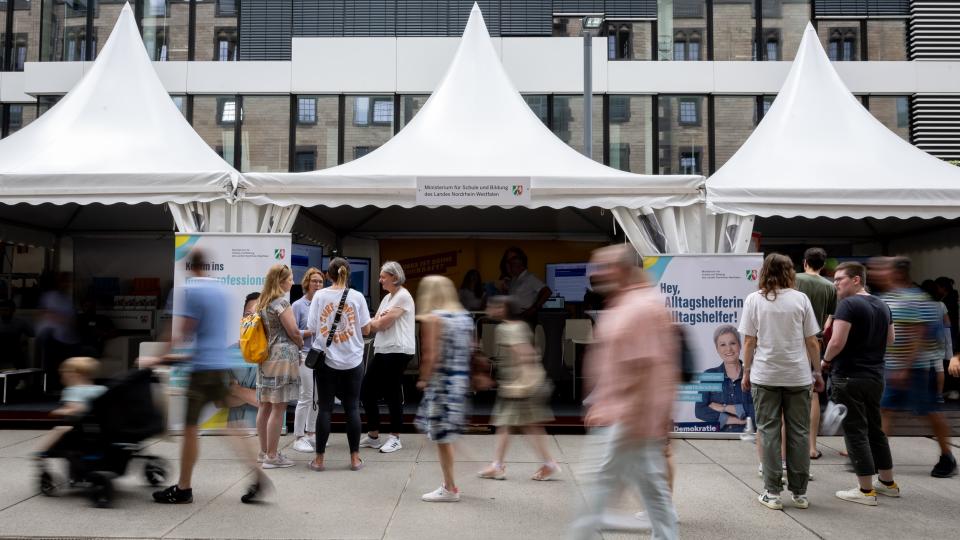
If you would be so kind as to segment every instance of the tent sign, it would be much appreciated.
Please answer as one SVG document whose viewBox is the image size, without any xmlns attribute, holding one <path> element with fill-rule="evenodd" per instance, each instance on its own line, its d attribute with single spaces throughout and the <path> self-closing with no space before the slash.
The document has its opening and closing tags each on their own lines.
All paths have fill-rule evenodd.
<svg viewBox="0 0 960 540">
<path fill-rule="evenodd" d="M 452 178 L 418 177 L 416 200 L 418 205 L 433 206 L 443 205 L 458 206 L 519 206 L 528 205 L 531 199 L 530 178 L 479 178 Z"/>
</svg>

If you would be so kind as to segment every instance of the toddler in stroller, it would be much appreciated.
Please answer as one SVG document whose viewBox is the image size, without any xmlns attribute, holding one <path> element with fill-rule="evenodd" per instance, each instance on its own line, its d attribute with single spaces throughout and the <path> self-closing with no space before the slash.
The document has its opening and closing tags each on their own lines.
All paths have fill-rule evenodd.
<svg viewBox="0 0 960 540">
<path fill-rule="evenodd" d="M 68 464 L 70 486 L 87 487 L 95 505 L 99 507 L 110 506 L 113 494 L 112 478 L 124 475 L 131 459 L 145 459 L 144 477 L 154 487 L 166 481 L 168 467 L 163 459 L 143 453 L 145 439 L 163 432 L 165 419 L 154 403 L 151 388 L 153 373 L 149 370 L 134 370 L 113 380 L 102 394 L 90 401 L 88 406 L 81 408 L 81 414 L 73 420 L 70 428 L 57 430 L 59 435 L 47 450 L 38 454 L 40 461 L 40 488 L 42 493 L 49 496 L 56 492 L 57 485 L 46 464 L 48 458 L 65 458 Z"/>
</svg>

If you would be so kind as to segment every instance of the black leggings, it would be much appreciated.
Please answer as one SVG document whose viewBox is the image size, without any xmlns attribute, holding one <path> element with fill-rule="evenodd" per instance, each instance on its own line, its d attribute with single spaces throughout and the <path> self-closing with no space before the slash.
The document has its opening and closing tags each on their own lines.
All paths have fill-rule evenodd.
<svg viewBox="0 0 960 540">
<path fill-rule="evenodd" d="M 402 380 L 405 370 L 413 355 L 398 353 L 381 354 L 377 353 L 369 366 L 363 382 L 361 393 L 364 410 L 367 416 L 367 431 L 379 431 L 381 426 L 378 402 L 380 397 L 384 397 L 387 402 L 391 421 L 390 428 L 392 433 L 399 433 L 403 425 L 403 405 Z"/>
<path fill-rule="evenodd" d="M 358 452 L 361 429 L 359 406 L 359 397 L 363 374 L 363 364 L 349 370 L 337 370 L 324 364 L 314 371 L 318 396 L 319 408 L 316 424 L 316 454 L 324 454 L 331 428 L 331 420 L 335 396 L 341 400 L 346 418 L 346 430 L 350 452 Z"/>
</svg>

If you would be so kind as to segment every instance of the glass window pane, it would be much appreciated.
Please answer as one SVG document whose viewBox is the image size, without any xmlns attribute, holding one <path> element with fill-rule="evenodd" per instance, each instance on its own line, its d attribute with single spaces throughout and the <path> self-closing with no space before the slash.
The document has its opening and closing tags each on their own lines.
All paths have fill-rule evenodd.
<svg viewBox="0 0 960 540">
<path fill-rule="evenodd" d="M 391 96 L 386 98 L 378 98 L 373 100 L 372 122 L 379 125 L 392 124 L 394 118 L 393 113 L 394 100 Z"/>
<path fill-rule="evenodd" d="M 907 21 L 900 19 L 868 19 L 867 26 L 868 60 L 894 61 L 907 61 Z"/>
<path fill-rule="evenodd" d="M 524 95 L 523 97 L 534 113 L 544 124 L 545 126 L 549 126 L 549 113 L 548 102 L 549 104 L 548 96 L 544 95 Z"/>
<path fill-rule="evenodd" d="M 653 149 L 652 138 L 652 96 L 641 96 L 611 95 L 609 106 L 610 119 L 609 130 L 609 148 L 610 166 L 621 170 L 643 174 L 652 174 Z"/>
<path fill-rule="evenodd" d="M 762 0 L 762 24 L 764 33 L 765 51 L 765 60 L 794 60 L 806 26 L 810 18 L 809 0 Z"/>
<path fill-rule="evenodd" d="M 229 103 L 235 103 L 235 96 L 198 96 L 193 97 L 193 127 L 201 137 L 206 142 L 231 165 L 235 164 L 234 142 L 235 138 L 235 123 L 223 124 L 222 119 L 225 108 L 229 107 Z"/>
<path fill-rule="evenodd" d="M 714 59 L 718 61 L 749 61 L 755 58 L 753 42 L 756 25 L 752 0 L 743 0 L 735 1 L 714 2 Z"/>
<path fill-rule="evenodd" d="M 290 100 L 288 96 L 244 96 L 242 101 L 241 132 L 242 151 L 241 156 L 241 172 L 289 171 L 289 144 Z"/>
<path fill-rule="evenodd" d="M 143 39 L 146 49 L 152 60 L 157 61 L 186 61 L 188 57 L 189 9 L 189 1 L 181 0 L 139 0 L 143 15 L 142 26 Z"/>
<path fill-rule="evenodd" d="M 583 136 L 584 129 L 583 108 L 583 95 L 577 96 L 553 96 L 553 131 L 563 141 L 581 153 L 584 151 Z M 602 143 L 603 113 L 602 96 L 594 95 L 592 99 L 592 120 L 591 124 L 592 158 L 597 161 L 602 161 Z"/>
<path fill-rule="evenodd" d="M 238 17 L 237 0 L 223 1 L 205 1 L 196 3 L 196 43 L 195 60 L 200 61 L 236 61 L 238 53 Z"/>
<path fill-rule="evenodd" d="M 419 111 L 426 102 L 429 96 L 425 95 L 405 95 L 401 97 L 400 124 L 401 129 L 408 124 Z"/>
<path fill-rule="evenodd" d="M 37 113 L 38 117 L 41 116 L 48 111 L 62 99 L 63 95 L 45 95 L 37 97 Z"/>
<path fill-rule="evenodd" d="M 26 104 L 11 104 L 9 108 L 9 116 L 8 135 L 15 133 L 30 123 L 37 118 L 37 105 L 34 103 Z"/>
<path fill-rule="evenodd" d="M 25 62 L 34 62 L 40 60 L 40 23 L 43 4 L 42 0 L 17 0 L 14 5 L 14 41 L 11 53 L 12 59 L 12 70 L 17 71 L 22 71 Z"/>
<path fill-rule="evenodd" d="M 659 136 L 659 174 L 705 174 L 709 160 L 708 151 L 707 121 L 703 118 L 706 114 L 706 99 L 702 96 L 660 96 L 658 100 L 659 104 L 658 118 Z M 689 122 L 696 117 L 697 122 Z"/>
<path fill-rule="evenodd" d="M 81 61 L 85 59 L 87 38 L 86 25 L 87 7 L 89 0 L 78 0 L 68 3 L 58 0 L 44 0 L 41 53 L 41 61 Z"/>
<path fill-rule="evenodd" d="M 819 20 L 817 30 L 821 43 L 827 51 L 828 56 L 831 61 L 853 61 L 860 60 L 860 31 L 859 20 Z"/>
<path fill-rule="evenodd" d="M 658 5 L 658 19 L 657 23 L 658 39 L 658 60 L 690 61 L 707 60 L 700 56 L 700 48 L 690 44 L 706 42 L 707 28 L 707 10 L 705 0 L 659 0 Z"/>
<path fill-rule="evenodd" d="M 758 123 L 757 112 L 757 98 L 753 96 L 716 96 L 714 100 L 715 120 L 715 139 L 716 167 L 720 168 L 724 164 L 736 153 L 752 132 Z"/>
<path fill-rule="evenodd" d="M 910 141 L 910 122 L 909 99 L 907 96 L 870 96 L 869 101 L 869 110 L 882 124 L 905 140 Z"/>
<path fill-rule="evenodd" d="M 187 117 L 187 96 L 181 95 L 171 95 L 171 98 L 178 109 L 185 118 Z"/>
<path fill-rule="evenodd" d="M 344 134 L 344 162 L 349 161 L 370 153 L 392 137 L 393 131 L 392 96 L 346 96 L 345 109 L 354 121 L 345 123 Z M 386 110 L 387 105 L 376 105 L 380 102 L 390 103 L 390 110 L 389 119 L 383 112 L 379 118 L 373 118 L 378 106 L 382 112 Z"/>
<path fill-rule="evenodd" d="M 112 0 L 88 0 L 91 5 L 95 5 L 93 25 L 94 25 L 93 37 L 94 43 L 94 57 L 101 51 L 118 19 L 126 1 Z"/>
<path fill-rule="evenodd" d="M 298 122 L 295 133 L 294 172 L 301 172 L 327 168 L 337 165 L 338 125 L 338 98 L 334 96 L 298 96 L 298 102 L 305 101 L 312 103 L 314 108 L 314 122 L 308 123 Z"/>
<path fill-rule="evenodd" d="M 7 10 L 8 5 L 6 0 L 0 0 L 0 44 L 4 44 L 6 36 Z M 0 67 L 5 70 L 6 68 L 6 49 L 4 45 L 0 45 Z"/>
</svg>

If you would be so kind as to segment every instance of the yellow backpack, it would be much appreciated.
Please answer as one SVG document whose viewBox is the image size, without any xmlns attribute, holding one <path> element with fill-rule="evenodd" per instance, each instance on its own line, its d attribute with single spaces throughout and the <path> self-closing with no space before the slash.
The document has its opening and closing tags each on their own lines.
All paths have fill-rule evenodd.
<svg viewBox="0 0 960 540">
<path fill-rule="evenodd" d="M 260 364 L 268 358 L 269 352 L 267 330 L 263 320 L 259 313 L 254 313 L 244 317 L 241 322 L 239 343 L 242 354 L 246 362 L 254 364 Z"/>
</svg>

